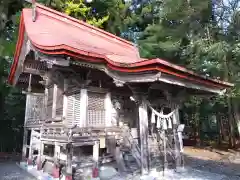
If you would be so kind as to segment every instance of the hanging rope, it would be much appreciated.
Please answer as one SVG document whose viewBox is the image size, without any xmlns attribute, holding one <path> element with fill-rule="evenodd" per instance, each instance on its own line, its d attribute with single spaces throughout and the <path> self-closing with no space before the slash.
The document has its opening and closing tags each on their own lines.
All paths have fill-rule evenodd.
<svg viewBox="0 0 240 180">
<path fill-rule="evenodd" d="M 149 105 L 148 105 L 152 111 L 155 115 L 161 118 L 169 118 L 174 114 L 175 110 L 174 110 L 170 113 L 166 115 L 163 114 L 163 112 L 158 113 L 160 112 L 158 112 Z"/>
<path fill-rule="evenodd" d="M 162 127 L 162 129 L 166 130 L 167 128 L 171 129 L 173 128 L 172 124 L 177 124 L 177 120 L 175 116 L 175 114 L 176 110 L 174 110 L 170 113 L 166 115 L 163 114 L 163 107 L 160 112 L 158 112 L 153 108 L 152 107 L 148 101 L 148 105 L 152 112 L 151 117 L 151 123 L 154 124 L 156 123 L 156 126 L 158 129 Z M 156 115 L 157 117 L 157 122 L 156 119 Z"/>
<path fill-rule="evenodd" d="M 156 123 L 156 128 L 158 129 L 158 133 L 161 133 L 160 137 L 162 137 L 163 153 L 163 162 L 164 160 L 163 169 L 163 173 L 166 167 L 168 167 L 168 163 L 167 154 L 170 152 L 170 155 L 173 156 L 174 161 L 177 163 L 178 159 L 179 156 L 182 162 L 180 163 L 184 163 L 184 161 L 182 155 L 183 150 L 182 131 L 180 131 L 174 128 L 173 130 L 173 123 L 174 125 L 178 125 L 178 109 L 174 109 L 173 111 L 168 114 L 164 115 L 163 112 L 163 107 L 159 112 L 153 108 L 149 102 L 147 102 L 147 104 L 151 111 L 151 123 L 154 124 Z M 174 143 L 174 146 L 169 142 L 168 137 L 167 129 L 172 129 L 173 131 Z M 173 150 L 174 150 L 173 155 L 168 149 L 169 148 Z M 179 144 L 179 148 L 176 146 L 175 145 L 178 144 Z M 182 130 L 184 128 L 183 126 Z"/>
</svg>

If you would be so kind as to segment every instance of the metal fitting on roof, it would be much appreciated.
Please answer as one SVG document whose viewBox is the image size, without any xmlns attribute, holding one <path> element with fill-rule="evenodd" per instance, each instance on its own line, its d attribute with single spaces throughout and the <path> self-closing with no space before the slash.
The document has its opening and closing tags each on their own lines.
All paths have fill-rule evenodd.
<svg viewBox="0 0 240 180">
<path fill-rule="evenodd" d="M 37 14 L 36 9 L 36 0 L 32 0 L 32 21 L 35 22 L 36 20 L 36 12 Z"/>
</svg>

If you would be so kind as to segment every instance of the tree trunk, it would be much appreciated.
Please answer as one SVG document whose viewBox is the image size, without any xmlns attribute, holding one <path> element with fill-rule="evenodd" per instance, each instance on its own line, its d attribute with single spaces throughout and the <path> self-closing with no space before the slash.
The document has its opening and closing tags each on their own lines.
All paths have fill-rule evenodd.
<svg viewBox="0 0 240 180">
<path fill-rule="evenodd" d="M 234 148 L 236 143 L 234 129 L 234 121 L 232 113 L 232 108 L 231 97 L 227 97 L 228 113 L 229 129 L 229 144 L 230 148 Z"/>
<path fill-rule="evenodd" d="M 201 130 L 200 132 L 201 128 L 200 129 L 201 126 L 199 116 L 199 114 L 197 110 L 196 111 L 193 115 L 195 124 L 194 122 L 194 124 L 195 128 L 194 126 L 195 132 L 195 138 L 196 144 L 197 146 L 201 146 L 202 142 L 201 144 L 201 139 L 200 134 L 201 136 Z"/>
<path fill-rule="evenodd" d="M 240 119 L 239 106 L 237 101 L 232 101 L 232 108 L 233 106 L 232 111 L 235 123 L 237 125 L 238 135 L 238 139 L 240 136 Z"/>
<path fill-rule="evenodd" d="M 3 119 L 4 117 L 4 107 L 5 99 L 1 92 L 0 93 L 0 116 L 1 120 L 5 120 Z"/>
<path fill-rule="evenodd" d="M 234 121 L 232 111 L 231 94 L 229 91 L 227 92 L 226 101 L 228 109 L 228 116 L 229 132 L 229 147 L 231 148 L 235 147 L 235 140 L 234 125 Z M 229 67 L 226 55 L 223 57 L 224 67 L 224 79 L 225 81 L 229 81 L 230 79 L 230 74 Z"/>
<path fill-rule="evenodd" d="M 217 115 L 218 125 L 218 144 L 221 145 L 223 140 L 225 140 L 224 137 L 225 139 L 224 135 L 224 132 L 222 119 L 220 115 Z"/>
</svg>

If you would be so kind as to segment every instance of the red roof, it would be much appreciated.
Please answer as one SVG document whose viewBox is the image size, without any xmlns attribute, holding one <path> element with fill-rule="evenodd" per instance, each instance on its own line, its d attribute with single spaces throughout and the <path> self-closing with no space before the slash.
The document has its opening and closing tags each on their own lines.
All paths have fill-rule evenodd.
<svg viewBox="0 0 240 180">
<path fill-rule="evenodd" d="M 193 72 L 181 67 L 160 59 L 144 59 L 139 57 L 138 49 L 136 48 L 134 44 L 93 26 L 41 5 L 37 3 L 37 18 L 35 22 L 32 21 L 32 9 L 27 8 L 23 9 L 21 17 L 19 32 L 19 37 L 14 58 L 14 60 L 9 77 L 9 82 L 12 83 L 18 62 L 21 49 L 23 42 L 23 38 L 25 31 L 29 39 L 36 49 L 46 54 L 64 54 L 91 62 L 100 62 L 106 64 L 106 66 L 114 70 L 118 71 L 131 73 L 132 72 L 138 72 L 156 70 L 199 83 L 211 86 L 220 87 L 229 87 L 234 85 L 226 82 L 215 80 L 198 75 Z"/>
</svg>

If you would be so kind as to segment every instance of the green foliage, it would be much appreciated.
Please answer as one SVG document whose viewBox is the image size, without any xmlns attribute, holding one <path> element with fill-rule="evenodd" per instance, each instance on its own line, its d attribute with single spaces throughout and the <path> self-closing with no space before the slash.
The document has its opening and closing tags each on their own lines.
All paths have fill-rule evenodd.
<svg viewBox="0 0 240 180">
<path fill-rule="evenodd" d="M 21 139 L 22 128 L 24 119 L 24 97 L 19 90 L 11 87 L 7 83 L 7 79 L 9 72 L 10 66 L 12 62 L 16 44 L 20 13 L 18 13 L 23 5 L 19 1 L 15 0 L 5 0 L 0 2 L 0 55 L 0 118 L 1 122 L 0 133 L 0 147 L 1 151 L 11 151 L 17 148 L 18 151 L 20 151 Z"/>
<path fill-rule="evenodd" d="M 41 0 L 41 4 L 42 3 L 54 9 L 67 14 L 75 18 L 85 21 L 90 24 L 122 37 L 133 40 L 133 39 L 125 34 L 130 34 L 129 29 L 131 25 L 132 19 L 132 13 L 130 9 L 131 3 L 127 3 L 123 0 L 94 0 L 88 3 L 87 1 L 83 0 Z"/>
<path fill-rule="evenodd" d="M 152 23 L 148 25 L 140 37 L 139 42 L 141 48 L 141 52 L 142 56 L 146 57 L 153 58 L 159 57 L 178 64 L 186 65 L 186 59 L 182 58 L 182 54 L 186 49 L 190 42 L 193 37 L 197 35 L 197 36 L 202 34 L 206 25 L 209 21 L 211 17 L 211 13 L 209 6 L 209 1 L 198 1 L 194 0 L 190 1 L 178 0 L 174 1 L 170 0 L 166 0 L 161 3 L 160 6 L 153 16 L 156 17 Z"/>
<path fill-rule="evenodd" d="M 171 62 L 186 66 L 204 75 L 232 82 L 235 84 L 235 87 L 227 92 L 226 97 L 218 97 L 210 101 L 206 101 L 200 98 L 196 98 L 192 97 L 184 106 L 184 112 L 193 114 L 195 123 L 192 124 L 198 124 L 199 119 L 203 119 L 209 114 L 220 114 L 220 112 L 227 114 L 229 118 L 232 116 L 231 104 L 228 99 L 239 99 L 240 95 L 240 73 L 239 54 L 240 46 L 239 42 L 240 22 L 240 12 L 238 6 L 240 0 L 234 0 L 225 5 L 215 4 L 215 10 L 208 0 L 201 1 L 195 0 L 188 1 L 184 0 L 166 0 L 161 3 L 157 11 L 153 12 L 152 17 L 156 17 L 144 30 L 141 34 L 139 41 L 141 55 L 144 57 L 153 58 L 159 57 L 167 60 Z M 239 100 L 234 102 L 239 104 Z M 150 1 L 154 3 L 156 1 Z"/>
<path fill-rule="evenodd" d="M 122 0 L 107 0 L 93 1 L 90 3 L 85 2 L 87 1 L 81 0 L 52 0 L 51 2 L 49 1 L 43 1 L 43 3 L 50 7 L 62 12 L 63 12 L 75 18 L 85 21 L 90 24 L 101 28 L 113 33 L 116 34 L 120 35 L 123 26 L 125 26 L 123 22 L 125 19 L 129 5 L 127 4 Z"/>
<path fill-rule="evenodd" d="M 84 20 L 85 21 L 92 25 L 96 26 L 97 27 L 103 27 L 103 24 L 107 21 L 109 17 L 108 15 L 101 17 L 98 18 L 93 16 L 93 15 L 91 12 L 93 11 L 92 7 L 88 6 L 87 5 L 83 0 L 76 1 L 72 0 L 69 0 L 64 2 L 65 3 L 62 10 L 67 14 L 78 19 Z"/>
</svg>

